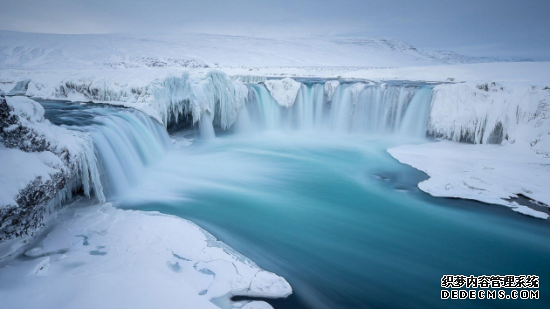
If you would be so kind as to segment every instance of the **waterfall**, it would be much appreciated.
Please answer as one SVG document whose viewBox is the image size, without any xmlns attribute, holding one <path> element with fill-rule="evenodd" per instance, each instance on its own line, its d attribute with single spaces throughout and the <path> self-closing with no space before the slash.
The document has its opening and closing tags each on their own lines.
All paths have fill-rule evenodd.
<svg viewBox="0 0 550 309">
<path fill-rule="evenodd" d="M 71 127 L 71 129 L 88 132 L 93 141 L 96 155 L 98 158 L 102 184 L 107 198 L 112 198 L 124 193 L 128 189 L 135 185 L 147 166 L 160 159 L 169 148 L 170 140 L 166 130 L 158 123 L 140 112 L 134 111 L 117 111 L 93 118 L 93 122 L 84 126 L 76 127 Z"/>
<path fill-rule="evenodd" d="M 245 106 L 239 113 L 237 124 L 243 116 L 247 118 L 244 122 L 249 123 L 248 130 L 305 130 L 330 131 L 344 133 L 395 134 L 411 137 L 425 137 L 432 96 L 432 86 L 423 84 L 380 84 L 361 82 L 350 82 L 318 81 L 302 84 L 295 101 L 291 107 L 287 108 L 280 105 L 275 101 L 263 84 L 247 84 L 249 95 Z M 244 131 L 244 126 L 240 125 L 238 131 Z"/>
<path fill-rule="evenodd" d="M 240 85 L 226 82 L 222 75 L 210 74 L 206 80 L 214 85 L 200 84 L 211 95 L 199 100 L 202 96 L 187 97 L 182 94 L 196 93 L 186 88 L 176 91 L 183 82 L 175 79 L 170 85 L 170 98 L 174 98 L 172 108 L 178 107 L 183 116 L 192 113 L 191 103 L 198 100 L 204 103 L 204 110 L 192 118 L 197 119 L 202 140 L 215 138 L 214 128 L 231 129 L 238 133 L 266 131 L 270 130 L 332 132 L 358 134 L 396 134 L 404 137 L 425 138 L 431 105 L 433 86 L 428 84 L 398 83 L 383 83 L 342 81 L 304 80 L 301 84 L 295 100 L 290 106 L 280 105 L 263 83 Z M 146 167 L 161 158 L 170 146 L 170 139 L 164 126 L 140 112 L 116 108 L 81 105 L 72 105 L 44 102 L 47 116 L 56 124 L 69 125 L 71 129 L 86 132 L 92 138 L 98 163 L 103 192 L 98 192 L 98 198 L 103 199 L 103 194 L 109 199 L 123 194 L 141 178 Z"/>
<path fill-rule="evenodd" d="M 428 122 L 428 118 L 430 110 L 430 105 L 432 97 L 432 92 L 430 88 L 424 87 L 419 90 L 410 101 L 409 106 L 406 113 L 400 128 L 400 133 L 403 135 L 413 136 L 413 137 L 425 135 Z"/>
<path fill-rule="evenodd" d="M 210 113 L 210 112 L 207 111 L 202 114 L 200 121 L 199 119 L 199 125 L 200 135 L 202 139 L 206 140 L 215 138 L 215 134 L 213 124 L 213 119 Z"/>
</svg>

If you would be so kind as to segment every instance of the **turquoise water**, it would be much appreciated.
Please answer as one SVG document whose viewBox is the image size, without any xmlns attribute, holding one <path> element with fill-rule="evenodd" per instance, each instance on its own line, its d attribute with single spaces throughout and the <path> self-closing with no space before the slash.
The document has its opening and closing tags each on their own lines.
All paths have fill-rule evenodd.
<svg viewBox="0 0 550 309">
<path fill-rule="evenodd" d="M 103 167 L 107 198 L 119 207 L 172 214 L 194 221 L 262 267 L 285 277 L 295 289 L 289 299 L 268 301 L 277 308 L 502 308 L 549 308 L 550 290 L 545 282 L 550 275 L 548 264 L 550 228 L 548 222 L 515 213 L 504 207 L 454 199 L 434 198 L 416 189 L 417 183 L 427 178 L 424 174 L 394 160 L 385 149 L 416 140 L 407 134 L 400 134 L 404 140 L 391 138 L 387 131 L 393 132 L 402 127 L 397 121 L 408 116 L 392 118 L 378 129 L 368 129 L 365 135 L 320 128 L 315 129 L 315 121 L 298 121 L 298 131 L 290 120 L 302 119 L 308 113 L 281 113 L 274 123 L 289 124 L 277 133 L 259 130 L 260 125 L 242 123 L 241 130 L 219 131 L 215 139 L 201 141 L 199 132 L 191 130 L 175 132 L 174 138 L 193 138 L 193 145 L 172 150 L 164 129 L 139 113 L 93 104 L 82 105 L 56 101 L 40 101 L 46 109 L 46 117 L 54 123 L 90 133 L 94 139 L 99 159 Z M 440 300 L 440 279 L 446 274 L 481 275 L 537 275 L 541 277 L 540 300 Z M 393 89 L 389 94 L 400 102 L 389 106 L 404 106 L 411 89 Z M 272 114 L 256 115 L 254 104 L 247 107 L 251 120 L 263 119 Z M 256 107 L 271 106 L 260 88 Z M 367 112 L 357 123 L 373 123 L 376 118 Z M 305 107 L 315 99 L 300 99 L 295 107 Z M 378 114 L 386 114 L 383 102 L 395 102 L 391 100 L 381 100 Z M 313 87 L 306 97 L 319 98 Z M 409 116 L 416 120 L 421 107 Z M 349 97 L 344 87 L 340 97 Z M 369 137 L 376 133 L 385 134 L 379 138 Z M 371 100 L 367 90 L 364 103 Z M 123 185 L 124 190 L 113 190 Z M 404 126 L 411 130 L 416 126 Z"/>
<path fill-rule="evenodd" d="M 291 134 L 225 135 L 211 141 L 195 142 L 192 146 L 173 150 L 161 161 L 149 168 L 147 176 L 127 197 L 117 199 L 116 205 L 123 208 L 158 211 L 192 220 L 264 268 L 285 277 L 294 288 L 294 294 L 286 300 L 268 300 L 277 308 L 464 308 L 548 308 L 550 298 L 549 279 L 550 227 L 547 222 L 519 215 L 503 207 L 465 201 L 430 197 L 416 188 L 416 184 L 426 178 L 424 174 L 393 159 L 385 150 L 401 141 L 349 135 L 318 135 L 296 132 Z M 440 279 L 445 274 L 484 275 L 533 274 L 541 277 L 540 300 L 440 300 Z"/>
</svg>

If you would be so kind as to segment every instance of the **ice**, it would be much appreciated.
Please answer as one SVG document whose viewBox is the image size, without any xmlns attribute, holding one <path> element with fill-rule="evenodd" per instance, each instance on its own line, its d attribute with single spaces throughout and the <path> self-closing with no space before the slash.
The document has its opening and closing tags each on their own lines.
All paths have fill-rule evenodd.
<svg viewBox="0 0 550 309">
<path fill-rule="evenodd" d="M 33 139 L 33 143 L 38 143 L 37 146 L 32 146 L 30 142 L 20 141 L 24 142 L 18 146 L 25 151 L 33 151 L 49 150 L 59 157 L 68 156 L 68 162 L 54 164 L 61 169 L 73 169 L 77 174 L 81 176 L 80 181 L 83 186 L 85 193 L 89 196 L 93 190 L 100 201 L 104 201 L 103 192 L 99 178 L 99 174 L 92 141 L 86 134 L 82 134 L 52 125 L 49 121 L 44 118 L 44 110 L 41 105 L 26 97 L 6 97 L 6 103 L 12 110 L 11 114 L 18 117 L 17 125 L 26 128 L 32 132 L 27 136 Z M 39 145 L 45 144 L 49 146 L 43 147 Z M 40 147 L 35 150 L 31 147 Z"/>
<path fill-rule="evenodd" d="M 331 101 L 334 94 L 337 88 L 339 87 L 340 83 L 338 80 L 331 80 L 326 82 L 324 87 L 326 98 L 327 96 L 327 101 Z"/>
<path fill-rule="evenodd" d="M 290 78 L 285 78 L 278 80 L 268 80 L 264 82 L 265 86 L 269 91 L 271 95 L 277 102 L 280 105 L 287 108 L 291 107 L 294 103 L 299 90 L 302 84 Z"/>
<path fill-rule="evenodd" d="M 520 194 L 550 206 L 550 194 L 545 184 L 550 183 L 550 161 L 536 154 L 529 149 L 521 148 L 510 145 L 471 145 L 443 141 L 435 143 L 401 146 L 387 150 L 390 154 L 401 162 L 412 166 L 428 174 L 430 178 L 417 185 L 420 189 L 434 196 L 472 199 L 491 204 L 497 204 L 510 207 L 515 211 L 538 218 L 547 219 L 548 213 L 519 205 L 515 202 L 507 200 Z"/>
<path fill-rule="evenodd" d="M 428 131 L 432 135 L 455 141 L 472 142 L 478 144 L 497 143 L 509 143 L 532 148 L 536 152 L 543 155 L 550 155 L 550 137 L 550 92 L 542 87 L 511 86 L 492 82 L 494 83 L 447 85 L 439 85 L 434 88 L 434 96 L 430 116 Z"/>
</svg>

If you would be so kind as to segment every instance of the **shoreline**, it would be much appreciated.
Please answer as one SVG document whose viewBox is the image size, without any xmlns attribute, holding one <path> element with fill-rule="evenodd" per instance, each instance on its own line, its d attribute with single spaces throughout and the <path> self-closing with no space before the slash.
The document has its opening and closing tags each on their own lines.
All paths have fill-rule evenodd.
<svg viewBox="0 0 550 309">
<path fill-rule="evenodd" d="M 237 304 L 245 308 L 272 308 L 267 303 L 260 301 L 243 300 L 236 302 L 229 300 L 234 296 L 243 296 L 255 298 L 287 298 L 293 290 L 285 279 L 262 269 L 253 262 L 231 248 L 197 225 L 185 219 L 160 213 L 116 209 L 108 203 L 101 205 L 79 205 L 68 209 L 50 224 L 26 246 L 22 254 L 4 260 L 0 269 L 0 276 L 10 279 L 0 282 L 0 295 L 4 303 L 13 308 L 23 307 L 27 308 L 40 307 L 70 308 L 72 304 L 85 304 L 86 308 L 110 308 L 148 304 L 158 306 L 161 299 L 168 299 L 163 308 L 181 308 L 187 306 L 205 308 L 230 308 Z M 24 287 L 33 286 L 43 296 L 34 298 L 23 297 L 27 288 L 17 290 L 17 286 Z M 73 294 L 71 302 L 66 302 L 60 290 L 82 291 Z M 108 295 L 106 303 L 95 295 Z M 152 281 L 157 287 L 151 290 Z"/>
<path fill-rule="evenodd" d="M 430 178 L 417 184 L 419 189 L 435 197 L 442 197 L 467 199 L 509 207 L 516 212 L 539 219 L 548 219 L 548 206 L 540 205 L 540 203 L 547 205 L 550 200 L 550 195 L 540 184 L 550 182 L 550 169 L 547 165 L 549 160 L 529 150 L 518 147 L 495 145 L 475 145 L 443 141 L 439 142 L 415 145 L 404 145 L 388 149 L 388 153 L 399 162 L 413 167 L 427 174 Z M 517 201 L 522 195 L 539 204 L 535 209 Z M 521 153 L 523 167 L 514 159 Z"/>
</svg>

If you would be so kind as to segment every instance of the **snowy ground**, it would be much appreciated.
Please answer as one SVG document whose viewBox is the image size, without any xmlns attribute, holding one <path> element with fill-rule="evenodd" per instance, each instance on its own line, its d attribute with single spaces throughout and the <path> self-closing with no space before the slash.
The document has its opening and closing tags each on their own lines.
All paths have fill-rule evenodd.
<svg viewBox="0 0 550 309">
<path fill-rule="evenodd" d="M 205 308 L 272 308 L 266 303 L 245 301 L 233 302 L 229 299 L 235 295 L 272 298 L 288 296 L 292 291 L 290 286 L 283 278 L 261 269 L 254 263 L 217 240 L 210 234 L 191 222 L 173 216 L 135 211 L 118 210 L 107 204 L 101 206 L 87 206 L 70 209 L 26 247 L 24 256 L 4 263 L 0 269 L 0 308 Z M 19 243 L 9 244 L 18 247 Z M 28 292 L 33 291 L 30 298 Z"/>
<path fill-rule="evenodd" d="M 39 176 L 46 181 L 50 179 L 50 175 L 58 173 L 63 165 L 59 157 L 48 151 L 42 152 L 26 152 L 16 149 L 7 148 L 0 143 L 0 158 L 5 162 L 10 162 L 10 164 L 3 165 L 0 171 L 0 205 L 12 205 L 16 203 L 15 198 L 19 193 L 23 189 L 32 181 Z"/>
<path fill-rule="evenodd" d="M 197 34 L 161 35 L 118 34 L 88 35 L 53 35 L 0 31 L 0 68 L 87 68 L 183 67 L 192 68 L 208 66 L 213 67 L 306 66 L 326 67 L 331 66 L 388 67 L 410 65 L 426 65 L 456 63 L 479 62 L 488 60 L 464 56 L 450 52 L 431 52 L 420 50 L 404 42 L 395 40 L 364 38 L 343 38 L 273 39 L 238 36 Z"/>
<path fill-rule="evenodd" d="M 424 172 L 431 177 L 427 180 L 419 183 L 418 188 L 434 196 L 472 199 L 491 204 L 498 204 L 510 207 L 515 211 L 527 215 L 544 219 L 548 219 L 548 206 L 535 209 L 520 205 L 515 201 L 509 200 L 521 195 L 550 206 L 550 191 L 547 186 L 550 182 L 550 160 L 536 154 L 528 149 L 523 149 L 516 147 L 496 145 L 477 145 L 463 144 L 446 141 L 417 145 L 407 145 L 389 149 L 389 153 L 402 163 L 410 165 Z"/>
</svg>

